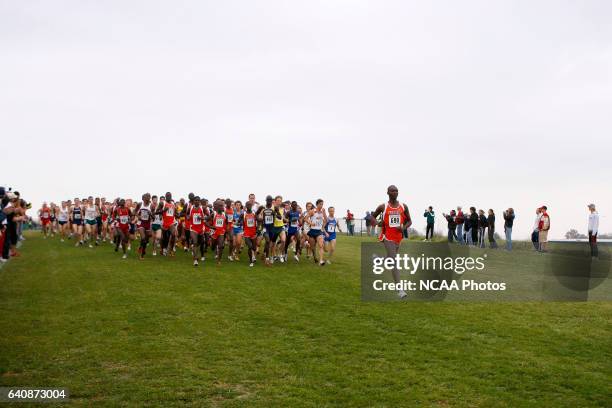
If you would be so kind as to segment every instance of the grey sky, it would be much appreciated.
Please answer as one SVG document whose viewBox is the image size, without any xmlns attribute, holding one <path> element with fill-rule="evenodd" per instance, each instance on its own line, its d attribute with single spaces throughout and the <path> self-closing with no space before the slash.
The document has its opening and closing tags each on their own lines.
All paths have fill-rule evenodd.
<svg viewBox="0 0 612 408">
<path fill-rule="evenodd" d="M 612 3 L 607 1 L 421 2 L 358 1 L 100 2 L 0 1 L 0 138 L 16 155 L 2 154 L 3 169 L 0 182 L 17 187 L 36 204 L 79 195 L 138 196 L 147 191 L 185 196 L 190 190 L 208 197 L 225 196 L 243 200 L 251 190 L 259 196 L 279 193 L 302 202 L 321 197 L 344 213 L 347 207 L 358 215 L 384 201 L 386 186 L 393 182 L 413 213 L 416 228 L 424 228 L 423 209 L 430 204 L 442 212 L 459 205 L 495 209 L 500 219 L 502 210 L 512 205 L 517 213 L 516 237 L 528 236 L 536 206 L 548 204 L 552 221 L 552 236 L 561 237 L 571 226 L 586 232 L 586 205 L 594 200 L 601 214 L 601 232 L 612 232 L 611 142 L 612 113 Z"/>
</svg>

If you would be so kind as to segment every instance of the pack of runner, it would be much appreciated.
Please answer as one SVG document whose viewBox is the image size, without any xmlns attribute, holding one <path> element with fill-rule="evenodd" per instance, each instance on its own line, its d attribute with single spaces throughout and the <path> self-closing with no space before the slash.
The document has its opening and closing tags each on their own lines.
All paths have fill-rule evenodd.
<svg viewBox="0 0 612 408">
<path fill-rule="evenodd" d="M 290 248 L 295 262 L 299 262 L 303 251 L 319 265 L 330 264 L 336 247 L 336 232 L 340 230 L 333 207 L 324 208 L 324 200 L 319 199 L 314 203 L 308 202 L 303 209 L 296 201 L 284 201 L 282 196 L 267 196 L 264 204 L 259 205 L 252 193 L 244 204 L 240 200 L 218 199 L 211 202 L 190 192 L 187 199 L 174 200 L 171 192 L 158 196 L 147 193 L 142 195 L 141 201 L 119 198 L 111 202 L 103 198 L 87 198 L 62 201 L 60 205 L 44 203 L 39 213 L 44 237 L 59 235 L 62 242 L 68 239 L 74 239 L 75 245 L 93 248 L 107 241 L 112 243 L 116 252 L 120 250 L 124 259 L 128 256 L 133 241 L 138 241 L 138 257 L 143 260 L 150 248 L 152 256 L 174 257 L 178 247 L 191 252 L 194 267 L 205 261 L 209 248 L 217 264 L 221 263 L 225 247 L 228 246 L 227 257 L 230 262 L 239 261 L 244 250 L 249 266 L 254 266 L 259 255 L 265 265 L 271 265 L 275 262 L 286 263 Z"/>
</svg>

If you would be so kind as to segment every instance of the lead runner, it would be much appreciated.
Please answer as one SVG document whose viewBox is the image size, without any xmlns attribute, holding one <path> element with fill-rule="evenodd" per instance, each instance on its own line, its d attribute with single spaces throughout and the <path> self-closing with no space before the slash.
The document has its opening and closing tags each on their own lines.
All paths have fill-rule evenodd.
<svg viewBox="0 0 612 408">
<path fill-rule="evenodd" d="M 395 258 L 398 252 L 403 236 L 403 231 L 412 225 L 411 219 L 407 205 L 398 201 L 398 187 L 391 185 L 387 188 L 387 193 L 389 198 L 387 203 L 380 204 L 376 209 L 372 215 L 375 220 L 378 216 L 383 213 L 383 218 L 379 225 L 382 229 L 379 239 L 383 244 L 386 251 L 387 257 Z M 400 279 L 399 272 L 395 266 L 392 272 L 395 283 L 399 283 Z M 402 288 L 398 292 L 398 296 L 403 299 L 408 295 Z"/>
</svg>

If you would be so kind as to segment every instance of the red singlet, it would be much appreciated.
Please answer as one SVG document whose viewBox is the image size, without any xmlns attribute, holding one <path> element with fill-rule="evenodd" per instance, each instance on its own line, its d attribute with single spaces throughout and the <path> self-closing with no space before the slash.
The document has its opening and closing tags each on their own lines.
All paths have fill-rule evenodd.
<svg viewBox="0 0 612 408">
<path fill-rule="evenodd" d="M 256 237 L 256 217 L 254 213 L 251 213 L 245 212 L 243 216 L 244 217 L 243 226 L 244 234 L 242 235 L 246 238 L 251 238 L 251 239 Z"/>
<path fill-rule="evenodd" d="M 204 212 L 202 207 L 197 207 L 193 206 L 187 214 L 186 221 L 186 225 L 189 221 L 190 230 L 198 234 L 202 234 L 204 231 Z"/>
<path fill-rule="evenodd" d="M 385 207 L 383 218 L 383 225 L 381 233 L 379 237 L 379 241 L 388 240 L 393 241 L 399 244 L 403 238 L 403 232 L 397 227 L 401 228 L 407 219 L 407 214 L 405 213 L 404 204 L 400 203 L 398 207 L 392 207 L 388 202 Z"/>
</svg>

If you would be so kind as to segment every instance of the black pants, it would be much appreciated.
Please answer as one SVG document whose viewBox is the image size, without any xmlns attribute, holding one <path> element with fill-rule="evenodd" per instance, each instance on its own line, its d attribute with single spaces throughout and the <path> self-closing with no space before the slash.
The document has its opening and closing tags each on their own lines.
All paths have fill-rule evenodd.
<svg viewBox="0 0 612 408">
<path fill-rule="evenodd" d="M 478 228 L 474 227 L 472 227 L 471 230 L 473 244 L 477 246 L 479 241 L 478 236 Z"/>
<path fill-rule="evenodd" d="M 426 229 L 426 239 L 431 238 L 433 238 L 434 226 L 434 224 L 432 224 L 428 223 Z"/>
<path fill-rule="evenodd" d="M 2 258 L 7 259 L 9 258 L 10 250 L 10 245 L 16 245 L 17 241 L 17 232 L 16 223 L 10 221 L 4 231 L 5 238 L 2 250 Z"/>
<path fill-rule="evenodd" d="M 497 244 L 495 240 L 494 233 L 494 228 L 490 227 L 488 229 L 488 238 L 490 245 L 491 248 L 497 248 Z"/>
<path fill-rule="evenodd" d="M 591 233 L 593 232 L 589 231 L 589 241 L 591 253 L 592 258 L 593 257 L 598 257 L 597 237 L 597 233 L 593 234 Z"/>
<path fill-rule="evenodd" d="M 533 245 L 536 250 L 539 250 L 539 234 L 537 230 L 536 230 L 532 232 L 531 239 Z"/>
</svg>

